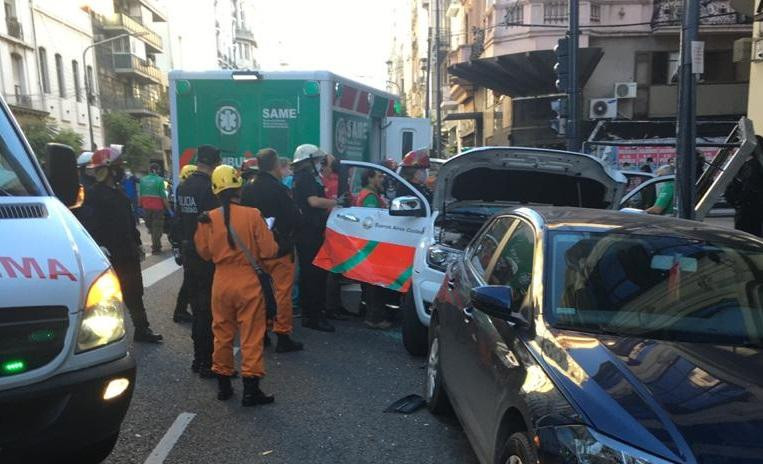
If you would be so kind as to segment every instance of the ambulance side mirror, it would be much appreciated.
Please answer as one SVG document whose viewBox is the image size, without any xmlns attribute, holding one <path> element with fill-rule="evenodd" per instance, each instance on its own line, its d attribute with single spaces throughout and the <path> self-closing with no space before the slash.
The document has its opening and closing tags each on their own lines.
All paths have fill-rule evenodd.
<svg viewBox="0 0 763 464">
<path fill-rule="evenodd" d="M 402 196 L 392 200 L 389 210 L 390 216 L 405 217 L 426 217 L 426 210 L 422 202 L 418 197 L 412 196 Z"/>
<path fill-rule="evenodd" d="M 55 143 L 50 143 L 46 145 L 46 156 L 47 178 L 55 194 L 63 204 L 69 207 L 76 207 L 80 199 L 80 186 L 77 169 L 76 156 L 72 148 L 66 145 Z"/>
</svg>

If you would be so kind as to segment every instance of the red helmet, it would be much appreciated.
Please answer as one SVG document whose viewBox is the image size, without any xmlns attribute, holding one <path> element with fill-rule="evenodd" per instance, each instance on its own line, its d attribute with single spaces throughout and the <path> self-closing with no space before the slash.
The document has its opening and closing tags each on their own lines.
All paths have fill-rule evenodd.
<svg viewBox="0 0 763 464">
<path fill-rule="evenodd" d="M 109 167 L 108 166 L 120 164 L 122 163 L 121 156 L 121 150 L 113 147 L 107 147 L 98 150 L 93 153 L 90 164 L 87 166 L 90 168 Z"/>
<path fill-rule="evenodd" d="M 404 156 L 401 166 L 405 167 L 410 167 L 426 169 L 430 167 L 429 149 L 419 149 L 410 152 Z"/>
<path fill-rule="evenodd" d="M 398 163 L 394 160 L 390 158 L 386 158 L 382 163 L 383 166 L 393 171 L 397 171 Z"/>
<path fill-rule="evenodd" d="M 259 171 L 258 166 L 258 158 L 249 158 L 244 160 L 241 166 L 239 171 L 243 174 L 248 173 L 255 173 Z"/>
</svg>

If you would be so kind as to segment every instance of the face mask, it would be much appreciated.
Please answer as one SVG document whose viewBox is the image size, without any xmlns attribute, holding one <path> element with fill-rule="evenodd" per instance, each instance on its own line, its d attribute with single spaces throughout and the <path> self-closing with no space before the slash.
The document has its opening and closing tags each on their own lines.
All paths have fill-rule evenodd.
<svg viewBox="0 0 763 464">
<path fill-rule="evenodd" d="M 416 183 L 423 184 L 427 181 L 428 177 L 428 171 L 425 169 L 421 169 L 416 171 L 414 175 L 414 179 Z"/>
</svg>

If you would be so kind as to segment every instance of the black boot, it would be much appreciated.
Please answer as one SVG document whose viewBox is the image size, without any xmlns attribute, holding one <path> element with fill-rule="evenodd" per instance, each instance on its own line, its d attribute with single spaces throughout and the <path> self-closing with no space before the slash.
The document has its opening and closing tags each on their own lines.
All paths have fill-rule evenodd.
<svg viewBox="0 0 763 464">
<path fill-rule="evenodd" d="M 264 338 L 263 345 L 264 343 L 264 348 L 270 347 L 272 343 L 267 332 L 266 331 Z"/>
<path fill-rule="evenodd" d="M 243 377 L 244 391 L 242 397 L 242 406 L 247 407 L 258 405 L 269 404 L 274 402 L 274 395 L 267 395 L 260 389 L 259 385 L 260 377 Z"/>
<path fill-rule="evenodd" d="M 191 365 L 191 369 L 193 373 L 198 373 L 200 368 L 200 364 L 198 360 L 194 358 Z"/>
<path fill-rule="evenodd" d="M 295 341 L 291 339 L 290 335 L 286 334 L 277 334 L 277 344 L 275 350 L 278 353 L 283 353 L 299 351 L 303 350 L 303 344 Z"/>
<path fill-rule="evenodd" d="M 215 377 L 216 375 L 211 369 L 211 365 L 207 363 L 199 363 L 198 366 L 198 373 L 200 378 L 205 379 L 211 379 Z"/>
<path fill-rule="evenodd" d="M 152 343 L 159 344 L 163 339 L 162 335 L 156 334 L 149 328 L 146 328 L 141 330 L 136 330 L 133 338 L 135 342 Z"/>
<path fill-rule="evenodd" d="M 173 321 L 176 323 L 191 323 L 193 320 L 193 316 L 185 310 L 179 310 L 181 311 L 176 311 L 173 315 Z"/>
<path fill-rule="evenodd" d="M 217 399 L 221 401 L 225 401 L 231 398 L 233 394 L 233 390 L 231 382 L 231 378 L 229 376 L 217 375 L 218 383 L 218 390 Z"/>
</svg>

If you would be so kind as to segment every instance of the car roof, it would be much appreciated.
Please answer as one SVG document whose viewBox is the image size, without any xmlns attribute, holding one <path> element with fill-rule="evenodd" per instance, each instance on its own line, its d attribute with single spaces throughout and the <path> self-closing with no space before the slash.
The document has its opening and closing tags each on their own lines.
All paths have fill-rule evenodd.
<svg viewBox="0 0 763 464">
<path fill-rule="evenodd" d="M 550 207 L 540 206 L 538 207 L 521 207 L 504 210 L 503 214 L 513 213 L 524 217 L 547 229 L 558 230 L 579 230 L 603 232 L 615 232 L 619 231 L 637 234 L 671 236 L 702 240 L 742 240 L 755 242 L 759 245 L 763 245 L 763 240 L 750 234 L 716 225 L 697 221 L 692 221 L 671 217 L 597 209 Z"/>
</svg>

